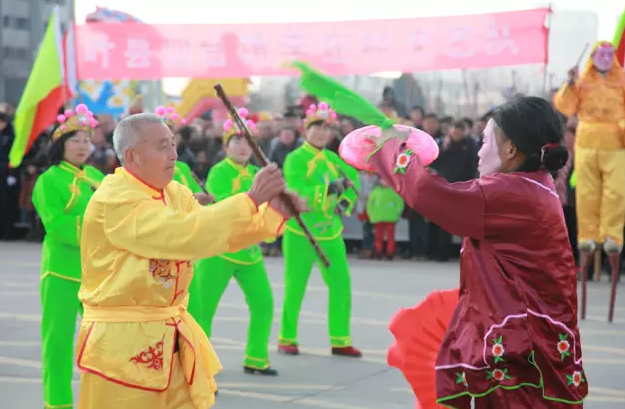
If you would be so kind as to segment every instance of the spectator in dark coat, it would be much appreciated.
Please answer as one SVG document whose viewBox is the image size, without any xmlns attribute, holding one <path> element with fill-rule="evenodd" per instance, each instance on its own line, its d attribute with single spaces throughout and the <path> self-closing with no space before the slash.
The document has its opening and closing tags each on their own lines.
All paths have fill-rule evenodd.
<svg viewBox="0 0 625 409">
<path fill-rule="evenodd" d="M 269 156 L 270 161 L 276 163 L 281 169 L 288 154 L 301 145 L 301 141 L 296 138 L 297 133 L 296 130 L 290 127 L 284 127 L 280 132 L 272 149 Z"/>
<path fill-rule="evenodd" d="M 436 169 L 437 173 L 449 182 L 460 182 L 470 180 L 477 176 L 477 151 L 475 141 L 470 137 L 465 135 L 465 122 L 461 120 L 453 123 L 447 135 L 439 139 L 439 147 L 440 153 L 438 158 L 432 166 Z M 451 255 L 452 235 L 438 226 L 430 224 L 430 240 L 433 245 L 432 252 L 436 260 L 441 261 L 447 261 Z"/>
</svg>

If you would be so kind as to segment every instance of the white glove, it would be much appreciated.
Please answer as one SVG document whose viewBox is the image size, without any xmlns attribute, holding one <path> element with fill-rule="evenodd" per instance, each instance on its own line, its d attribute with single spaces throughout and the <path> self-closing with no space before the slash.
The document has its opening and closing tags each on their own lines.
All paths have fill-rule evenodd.
<svg viewBox="0 0 625 409">
<path fill-rule="evenodd" d="M 8 176 L 7 179 L 7 185 L 9 186 L 13 186 L 17 183 L 17 179 L 13 176 Z"/>
</svg>

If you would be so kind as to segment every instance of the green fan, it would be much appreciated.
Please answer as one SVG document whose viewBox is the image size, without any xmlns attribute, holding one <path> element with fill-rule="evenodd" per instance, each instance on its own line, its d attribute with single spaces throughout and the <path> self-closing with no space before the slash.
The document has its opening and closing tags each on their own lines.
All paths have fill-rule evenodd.
<svg viewBox="0 0 625 409">
<path fill-rule="evenodd" d="M 292 66 L 300 70 L 302 74 L 299 85 L 303 89 L 310 94 L 314 95 L 320 100 L 329 104 L 333 110 L 340 114 L 353 117 L 366 124 L 378 126 L 383 130 L 389 129 L 396 123 L 381 112 L 378 108 L 362 97 L 335 80 L 314 69 L 304 62 L 295 61 Z"/>
</svg>

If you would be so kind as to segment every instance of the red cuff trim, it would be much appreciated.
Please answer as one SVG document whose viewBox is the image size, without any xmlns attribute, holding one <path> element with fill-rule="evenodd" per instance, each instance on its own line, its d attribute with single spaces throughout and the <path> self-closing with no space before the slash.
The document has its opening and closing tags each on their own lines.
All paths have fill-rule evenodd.
<svg viewBox="0 0 625 409">
<path fill-rule="evenodd" d="M 281 230 L 282 230 L 284 226 L 287 221 L 287 218 L 283 218 L 283 219 L 278 228 L 276 234 L 279 235 Z"/>
<path fill-rule="evenodd" d="M 259 204 L 248 194 L 250 193 L 246 193 L 246 194 L 250 200 L 254 205 L 256 207 L 256 211 L 260 210 L 259 209 Z"/>
</svg>

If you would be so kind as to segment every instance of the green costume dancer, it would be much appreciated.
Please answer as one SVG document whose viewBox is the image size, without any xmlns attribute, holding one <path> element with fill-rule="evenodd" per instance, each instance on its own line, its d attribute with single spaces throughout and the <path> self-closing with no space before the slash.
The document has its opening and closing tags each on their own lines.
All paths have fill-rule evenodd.
<svg viewBox="0 0 625 409">
<path fill-rule="evenodd" d="M 181 161 L 177 161 L 175 167 L 174 175 L 173 180 L 188 187 L 193 194 L 202 193 L 202 189 L 200 185 L 193 176 L 191 169 L 186 163 Z"/>
<path fill-rule="evenodd" d="M 33 203 L 40 217 L 46 232 L 42 250 L 40 291 L 42 311 L 41 329 L 44 397 L 46 408 L 73 408 L 73 397 L 71 383 L 73 375 L 73 344 L 76 326 L 77 314 L 83 312 L 78 297 L 81 279 L 80 239 L 82 220 L 88 202 L 105 175 L 92 166 L 83 166 L 90 153 L 89 135 L 98 123 L 86 115 L 88 111 L 85 105 L 78 105 L 76 114 L 68 112 L 58 118 L 63 122 L 52 135 L 53 143 L 49 155 L 52 166 L 37 179 L 33 192 Z"/>
<path fill-rule="evenodd" d="M 232 277 L 236 280 L 245 296 L 250 315 L 246 353 L 243 364 L 245 374 L 278 375 L 277 370 L 271 368 L 268 353 L 268 347 L 273 319 L 274 304 L 272 291 L 259 245 L 255 245 L 246 249 L 198 261 L 195 267 L 196 271 L 191 284 L 189 310 L 210 338 L 213 320 L 220 300 Z M 209 172 L 206 188 L 215 198 L 216 202 L 250 189 L 254 176 L 259 169 L 248 163 L 252 153 L 250 146 L 238 133 L 230 120 L 224 124 L 225 132 L 223 138 L 227 157 L 215 165 Z M 254 129 L 253 122 L 248 121 L 248 126 Z"/>
<path fill-rule="evenodd" d="M 323 149 L 333 136 L 331 127 L 336 122 L 336 114 L 323 102 L 318 107 L 313 105 L 308 110 L 305 122 L 307 142 L 286 156 L 284 167 L 285 180 L 290 189 L 307 198 L 311 211 L 301 216 L 331 263 L 329 269 L 318 263 L 321 273 L 329 291 L 329 334 L 333 354 L 354 357 L 362 356 L 361 352 L 352 346 L 350 331 L 351 307 L 351 280 L 344 241 L 341 234 L 343 227 L 340 213 L 349 214 L 356 200 L 359 181 L 357 171 L 345 163 L 333 152 Z M 314 250 L 295 221 L 289 219 L 283 239 L 283 251 L 285 259 L 285 290 L 279 347 L 279 351 L 291 355 L 298 355 L 297 329 L 299 316 L 308 281 L 314 264 L 318 260 Z M 347 175 L 349 180 L 343 179 L 341 175 Z M 356 189 L 348 188 L 351 183 Z"/>
</svg>

